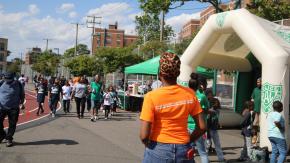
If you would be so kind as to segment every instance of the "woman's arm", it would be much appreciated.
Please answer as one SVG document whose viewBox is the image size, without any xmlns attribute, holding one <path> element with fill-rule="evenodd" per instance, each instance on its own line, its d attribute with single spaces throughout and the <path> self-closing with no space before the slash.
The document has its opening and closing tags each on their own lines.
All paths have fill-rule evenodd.
<svg viewBox="0 0 290 163">
<path fill-rule="evenodd" d="M 206 132 L 206 127 L 203 117 L 204 112 L 203 114 L 203 112 L 198 114 L 194 116 L 193 117 L 193 118 L 196 124 L 196 128 L 192 133 L 190 136 L 191 143 L 192 142 L 194 142 L 201 136 Z"/>
<path fill-rule="evenodd" d="M 151 129 L 151 122 L 146 121 L 142 120 L 141 119 L 141 124 L 140 135 L 140 139 L 145 146 L 147 146 L 149 142 L 149 140 Z"/>
</svg>

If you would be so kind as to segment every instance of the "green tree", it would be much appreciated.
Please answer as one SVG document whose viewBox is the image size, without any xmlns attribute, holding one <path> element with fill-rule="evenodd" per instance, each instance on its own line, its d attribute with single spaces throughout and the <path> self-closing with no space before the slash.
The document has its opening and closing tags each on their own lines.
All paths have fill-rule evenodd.
<svg viewBox="0 0 290 163">
<path fill-rule="evenodd" d="M 136 54 L 133 53 L 133 49 L 131 47 L 119 48 L 113 48 L 105 47 L 103 48 L 98 48 L 95 54 L 96 60 L 101 66 L 104 74 L 109 73 L 111 73 L 119 70 L 119 71 L 123 72 L 125 67 L 130 65 L 135 64 L 141 61 L 142 61 L 141 57 Z"/>
<path fill-rule="evenodd" d="M 182 54 L 183 54 L 186 49 L 195 37 L 197 35 L 198 31 L 197 31 L 193 33 L 191 37 L 183 40 L 175 45 L 174 50 L 176 53 L 181 55 Z"/>
<path fill-rule="evenodd" d="M 153 57 L 161 54 L 167 50 L 168 50 L 168 46 L 165 42 L 155 41 L 147 41 L 145 45 L 141 45 L 140 48 L 140 53 L 143 57 L 144 55 L 144 60 L 145 60 L 149 59 Z"/>
<path fill-rule="evenodd" d="M 97 73 L 99 73 L 98 74 L 102 72 L 102 67 L 100 63 L 101 62 L 97 62 L 96 58 L 91 56 L 85 55 L 81 55 L 74 57 L 67 62 L 66 62 L 64 66 L 69 68 L 71 72 L 74 76 L 79 76 L 84 75 L 91 76 Z"/>
<path fill-rule="evenodd" d="M 77 47 L 77 55 L 81 55 L 90 54 L 90 50 L 88 49 L 87 45 L 83 44 L 78 44 Z M 64 53 L 64 57 L 66 58 L 75 56 L 75 45 L 74 47 L 67 49 Z"/>
<path fill-rule="evenodd" d="M 247 7 L 250 11 L 252 13 L 260 17 L 262 17 L 268 20 L 273 21 L 285 19 L 289 19 L 290 15 L 290 1 L 288 0 L 252 0 L 251 2 Z"/>
<path fill-rule="evenodd" d="M 51 51 L 46 51 L 38 55 L 36 59 L 36 62 L 32 64 L 32 70 L 37 71 L 37 72 L 48 76 L 48 75 L 52 76 L 56 73 L 59 62 L 59 56 Z"/>
<path fill-rule="evenodd" d="M 13 72 L 17 74 L 20 74 L 21 72 L 21 64 L 23 64 L 23 61 L 19 58 L 15 58 L 10 62 L 12 63 L 8 65 L 7 70 L 11 72 Z"/>
<path fill-rule="evenodd" d="M 148 40 L 159 40 L 160 36 L 160 20 L 159 16 L 162 10 L 164 10 L 166 14 L 169 11 L 168 4 L 171 4 L 165 1 L 161 0 L 139 0 L 140 4 L 140 8 L 144 11 L 144 14 L 140 16 L 136 16 L 135 21 L 136 25 L 136 29 L 140 38 L 140 40 L 143 40 L 144 35 L 145 37 L 145 41 Z M 167 40 L 168 39 L 172 36 L 174 36 L 174 32 L 171 26 L 164 24 L 164 26 L 163 39 Z"/>
</svg>

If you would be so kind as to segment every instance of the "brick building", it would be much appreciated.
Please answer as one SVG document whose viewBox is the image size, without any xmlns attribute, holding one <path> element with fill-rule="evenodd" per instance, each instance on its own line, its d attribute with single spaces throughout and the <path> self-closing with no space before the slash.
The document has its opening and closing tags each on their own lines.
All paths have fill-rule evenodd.
<svg viewBox="0 0 290 163">
<path fill-rule="evenodd" d="M 198 31 L 196 30 L 199 30 L 200 26 L 200 20 L 196 19 L 192 19 L 189 21 L 184 25 L 183 26 L 181 32 L 179 34 L 179 40 L 182 40 L 190 38 L 194 32 Z"/>
<path fill-rule="evenodd" d="M 206 10 L 201 11 L 200 16 L 200 25 L 203 26 L 210 16 L 216 13 L 216 11 L 215 7 L 211 6 L 205 9 Z M 225 11 L 228 10 L 233 10 L 235 6 L 235 1 L 231 1 L 227 4 L 221 4 L 220 7 L 222 9 Z M 241 7 L 243 8 L 247 7 L 245 6 L 250 3 L 250 0 L 242 0 L 241 3 Z"/>
<path fill-rule="evenodd" d="M 95 53 L 97 47 L 124 47 L 128 46 L 133 43 L 137 40 L 138 36 L 132 35 L 126 35 L 124 30 L 118 29 L 118 25 L 116 22 L 115 24 L 111 24 L 108 29 L 104 28 L 95 28 L 95 33 L 93 37 L 93 53 Z"/>
<path fill-rule="evenodd" d="M 28 52 L 26 53 L 25 58 L 25 63 L 26 65 L 30 65 L 33 64 L 33 56 L 41 53 L 41 51 L 42 53 L 41 48 L 35 47 L 33 48 Z"/>
<path fill-rule="evenodd" d="M 2 72 L 6 71 L 7 63 L 7 58 L 9 54 L 9 51 L 7 50 L 8 44 L 8 39 L 4 38 L 0 38 L 0 73 L 4 73 Z"/>
</svg>

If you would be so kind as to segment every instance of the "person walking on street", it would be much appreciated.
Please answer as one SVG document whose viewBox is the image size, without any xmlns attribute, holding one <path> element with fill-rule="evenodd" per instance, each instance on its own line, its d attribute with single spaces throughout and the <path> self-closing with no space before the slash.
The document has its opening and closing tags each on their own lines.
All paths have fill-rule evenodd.
<svg viewBox="0 0 290 163">
<path fill-rule="evenodd" d="M 191 147 L 190 142 L 195 141 L 205 132 L 206 127 L 202 115 L 202 110 L 194 91 L 189 88 L 184 87 L 177 84 L 177 78 L 180 73 L 180 59 L 176 54 L 165 52 L 160 59 L 159 75 L 161 82 L 162 80 L 163 87 L 152 91 L 146 94 L 144 100 L 140 117 L 141 123 L 140 138 L 145 147 L 143 163 L 157 163 L 161 162 L 192 163 L 194 160 L 193 155 L 193 150 Z M 196 123 L 196 129 L 190 136 L 187 129 L 187 122 L 188 116 L 192 116 Z"/>
<path fill-rule="evenodd" d="M 256 145 L 258 141 L 259 122 L 261 106 L 261 86 L 262 86 L 261 82 L 261 78 L 258 78 L 257 81 L 257 87 L 255 88 L 254 89 L 251 96 L 252 99 L 250 99 L 254 102 L 254 106 L 255 118 L 253 124 L 253 131 L 252 144 Z"/>
<path fill-rule="evenodd" d="M 242 116 L 243 118 L 241 122 L 242 131 L 241 134 L 243 135 L 244 139 L 244 143 L 243 150 L 242 148 L 240 159 L 239 157 L 238 161 L 250 161 L 252 148 L 252 142 L 251 140 L 252 136 L 252 132 L 253 122 L 255 114 L 253 113 L 253 109 L 254 105 L 252 101 L 246 101 L 244 105 L 244 111 L 243 109 Z"/>
<path fill-rule="evenodd" d="M 0 82 L 0 143 L 5 139 L 7 140 L 6 145 L 7 147 L 11 147 L 13 144 L 13 136 L 15 132 L 16 128 L 17 120 L 18 122 L 19 113 L 20 109 L 24 109 L 24 102 L 25 96 L 24 89 L 22 85 L 19 81 L 15 80 L 14 79 L 14 74 L 10 72 L 7 72 L 4 76 L 4 82 L 3 80 L 1 84 Z M 4 126 L 3 123 L 6 116 L 8 116 L 8 117 L 9 126 L 7 134 L 4 130 Z"/>
<path fill-rule="evenodd" d="M 21 74 L 21 75 L 18 80 L 19 80 L 19 81 L 23 86 L 24 88 L 25 86 L 26 79 L 24 75 L 25 74 Z"/>
<path fill-rule="evenodd" d="M 268 128 L 268 137 L 271 143 L 272 147 L 272 152 L 270 160 L 270 163 L 282 163 L 285 161 L 287 153 L 287 146 L 285 138 L 285 120 L 282 115 L 281 113 L 283 110 L 283 104 L 279 101 L 274 101 L 273 104 L 273 112 L 271 112 L 269 113 L 267 118 Z M 277 159 L 278 157 L 278 161 Z"/>
<path fill-rule="evenodd" d="M 99 75 L 95 75 L 95 80 L 90 83 L 91 93 L 91 103 L 92 107 L 91 112 L 91 120 L 92 122 L 98 119 L 99 119 L 98 114 L 98 112 L 101 106 L 101 101 L 102 97 L 101 94 L 102 82 L 101 84 Z"/>
<path fill-rule="evenodd" d="M 205 122 L 206 118 L 205 112 L 207 112 L 208 107 L 209 103 L 206 97 L 203 93 L 202 87 L 203 88 L 204 86 L 202 85 L 207 85 L 201 82 L 203 81 L 198 79 L 202 79 L 197 75 L 199 74 L 192 73 L 190 77 L 192 78 L 189 81 L 189 88 L 196 92 L 196 96 L 200 104 L 203 111 L 202 117 Z M 208 163 L 209 161 L 208 154 L 206 150 L 205 141 L 205 137 L 203 136 L 201 136 L 194 142 L 191 143 L 195 143 L 197 149 L 201 159 L 201 163 Z M 196 128 L 196 123 L 191 115 L 188 118 L 188 129 L 190 134 L 193 133 Z M 205 87 L 206 89 L 206 86 Z"/>
<path fill-rule="evenodd" d="M 53 119 L 55 117 L 57 108 L 57 105 L 59 101 L 62 94 L 62 89 L 59 82 L 59 79 L 55 78 L 55 79 L 52 85 L 50 85 L 48 93 L 49 105 L 50 105 L 51 113 L 50 113 Z"/>
<path fill-rule="evenodd" d="M 66 81 L 64 86 L 62 88 L 62 92 L 63 96 L 62 101 L 63 99 L 62 103 L 63 101 L 63 109 L 65 114 L 70 112 L 70 101 L 72 90 L 72 89 L 68 81 Z"/>
<path fill-rule="evenodd" d="M 35 90 L 37 95 L 38 109 L 36 114 L 38 117 L 41 112 L 41 114 L 44 113 L 44 109 L 43 106 L 45 99 L 47 88 L 46 84 L 44 83 L 45 81 L 44 79 L 40 79 L 40 82 L 36 84 L 36 86 Z"/>
<path fill-rule="evenodd" d="M 213 140 L 213 141 L 219 162 L 225 162 L 224 155 L 221 147 L 219 135 L 218 131 L 219 127 L 219 117 L 220 111 L 219 111 L 221 108 L 219 100 L 217 98 L 213 97 L 213 93 L 210 89 L 206 94 L 209 101 L 209 107 L 207 120 L 207 124 L 210 137 L 209 138 L 209 143 L 211 146 L 211 140 Z"/>
<path fill-rule="evenodd" d="M 77 116 L 79 119 L 84 117 L 84 113 L 86 101 L 87 86 L 84 83 L 84 78 L 82 77 L 74 86 L 73 88 L 72 95 L 71 99 L 73 99 L 73 97 L 75 97 L 76 107 L 77 112 Z"/>
<path fill-rule="evenodd" d="M 105 111 L 105 119 L 107 120 L 109 117 L 110 112 L 112 103 L 113 103 L 113 96 L 112 98 L 111 94 L 110 90 L 111 92 L 111 87 L 110 87 L 104 92 L 103 97 L 104 101 L 103 103 L 103 107 Z"/>
</svg>

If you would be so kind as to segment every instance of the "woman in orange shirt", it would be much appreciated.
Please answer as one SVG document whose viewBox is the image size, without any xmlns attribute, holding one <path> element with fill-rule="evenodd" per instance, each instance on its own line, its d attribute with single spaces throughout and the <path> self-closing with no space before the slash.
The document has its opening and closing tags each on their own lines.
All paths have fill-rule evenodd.
<svg viewBox="0 0 290 163">
<path fill-rule="evenodd" d="M 202 117 L 202 110 L 194 91 L 189 88 L 178 85 L 176 81 L 180 73 L 180 60 L 178 56 L 172 53 L 165 52 L 160 58 L 159 77 L 163 84 L 163 87 L 147 93 L 144 99 L 141 115 L 140 117 L 141 121 L 141 125 L 140 138 L 146 148 L 144 154 L 143 163 L 160 163 L 165 162 L 180 163 L 193 162 L 193 152 L 189 141 L 194 141 L 204 133 L 206 129 L 204 121 Z M 190 136 L 187 129 L 187 122 L 188 116 L 192 116 L 197 123 L 197 128 Z"/>
</svg>

